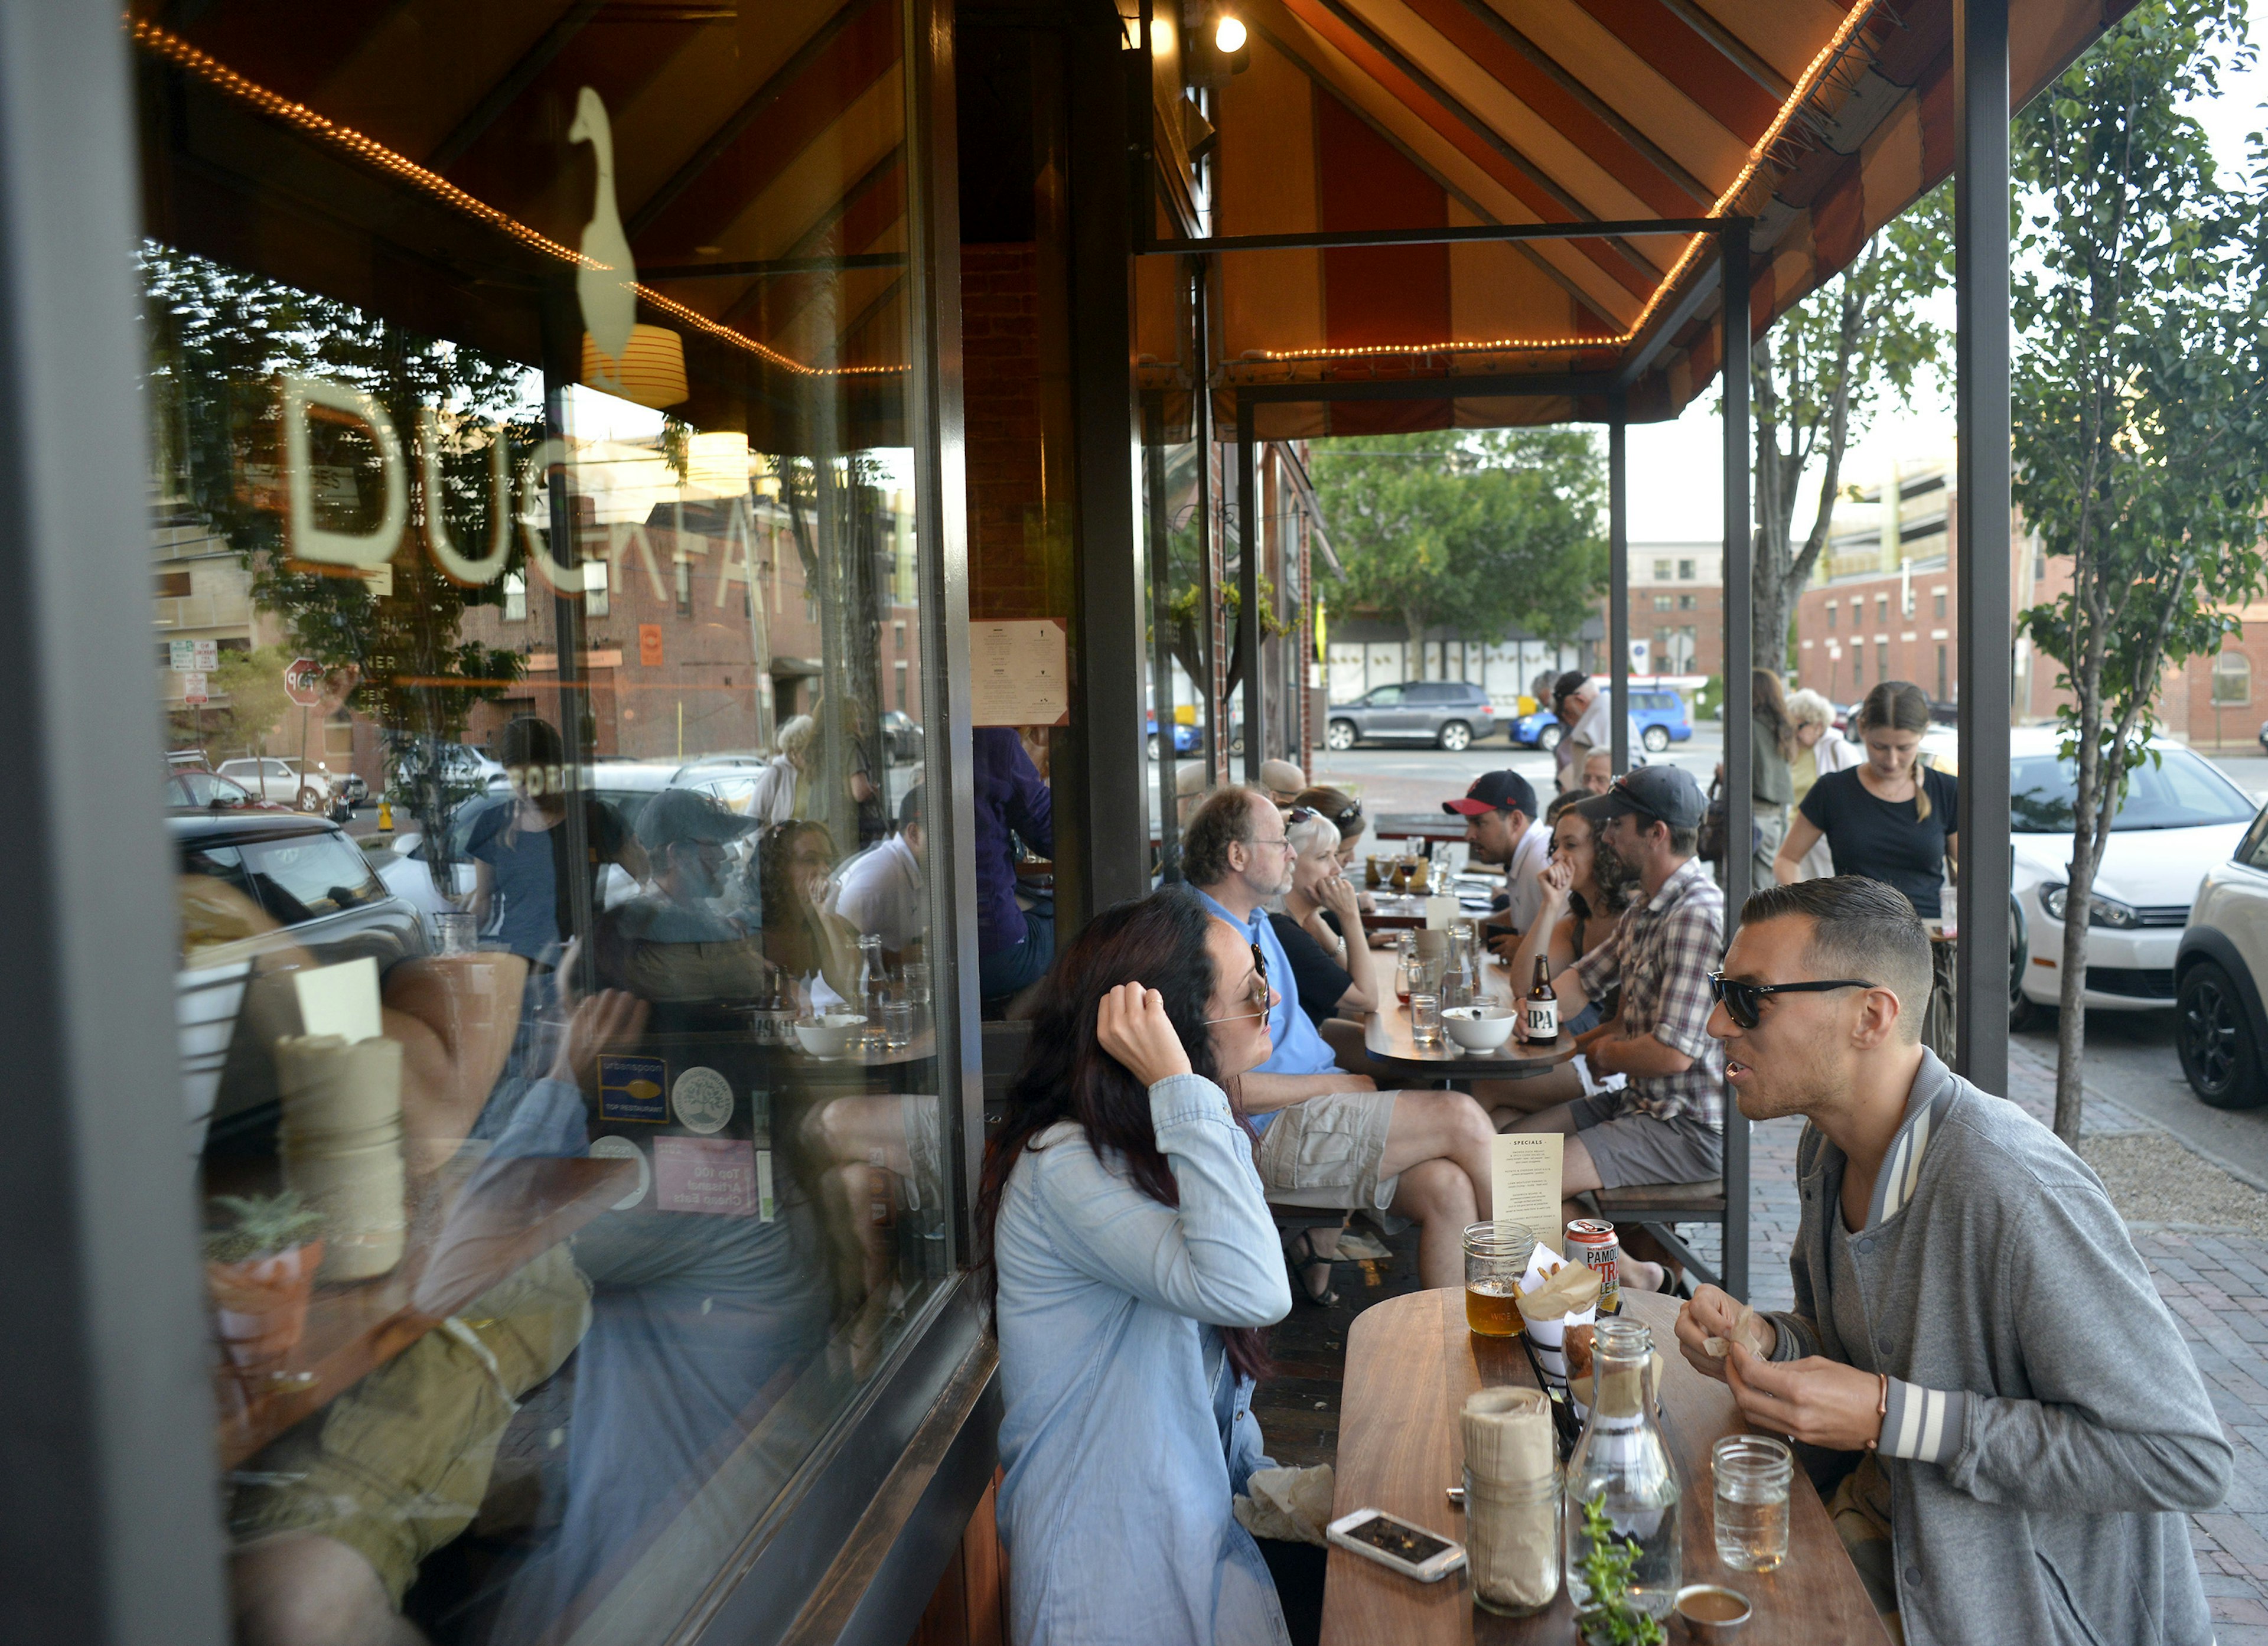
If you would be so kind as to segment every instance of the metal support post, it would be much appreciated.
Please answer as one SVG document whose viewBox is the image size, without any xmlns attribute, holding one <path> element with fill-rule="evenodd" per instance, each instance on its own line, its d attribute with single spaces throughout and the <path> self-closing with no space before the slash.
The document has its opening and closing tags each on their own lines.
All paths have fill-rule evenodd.
<svg viewBox="0 0 2268 1646">
<path fill-rule="evenodd" d="M 1955 31 L 1957 475 L 1956 531 L 1959 881 L 1956 898 L 1958 973 L 1955 1062 L 1961 1073 L 1987 1092 L 2007 1092 L 2010 937 L 2011 476 L 2008 18 L 2007 0 L 1955 0 Z"/>
<path fill-rule="evenodd" d="M 1254 409 L 1241 395 L 1237 410 L 1237 521 L 1240 562 L 1237 653 L 1243 659 L 1241 674 L 1244 738 L 1243 781 L 1256 786 L 1259 781 L 1265 721 L 1259 655 L 1259 531 Z"/>
<path fill-rule="evenodd" d="M 1753 827 L 1752 555 L 1753 533 L 1749 480 L 1750 224 L 1735 219 L 1719 236 L 1723 271 L 1723 419 L 1724 694 L 1722 703 L 1727 834 L 1725 871 L 1728 941 L 1750 890 Z M 1745 1300 L 1749 1290 L 1749 1128 L 1728 1083 L 1725 1091 L 1723 1139 L 1726 1209 L 1722 1270 L 1727 1291 Z"/>
<path fill-rule="evenodd" d="M 1152 745 L 1156 750 L 1155 769 L 1160 824 L 1159 871 L 1164 883 L 1179 881 L 1176 741 L 1178 724 L 1172 679 L 1170 525 L 1167 517 L 1167 453 L 1160 396 L 1145 394 L 1142 408 L 1142 459 L 1151 599 Z"/>
<path fill-rule="evenodd" d="M 1610 567 L 1609 637 L 1612 704 L 1611 760 L 1613 772 L 1619 775 L 1629 769 L 1631 753 L 1629 744 L 1630 584 L 1626 484 L 1626 395 L 1618 387 L 1609 393 L 1609 484 Z"/>
</svg>

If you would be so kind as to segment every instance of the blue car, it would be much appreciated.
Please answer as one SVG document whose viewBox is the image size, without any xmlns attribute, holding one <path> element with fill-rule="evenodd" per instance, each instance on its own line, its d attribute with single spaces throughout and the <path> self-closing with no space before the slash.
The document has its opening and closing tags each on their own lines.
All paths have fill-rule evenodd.
<svg viewBox="0 0 2268 1646">
<path fill-rule="evenodd" d="M 1693 735 L 1693 728 L 1684 697 L 1675 690 L 1665 688 L 1642 688 L 1631 691 L 1631 716 L 1645 750 L 1659 753 L 1672 743 L 1689 740 Z"/>
<path fill-rule="evenodd" d="M 1196 724 L 1175 722 L 1174 728 L 1174 747 L 1176 757 L 1201 753 L 1203 746 L 1202 729 Z M 1159 758 L 1156 718 L 1153 710 L 1145 716 L 1145 746 L 1148 758 L 1154 761 Z"/>
<path fill-rule="evenodd" d="M 1539 709 L 1532 713 L 1512 719 L 1507 724 L 1507 740 L 1514 746 L 1539 749 L 1548 753 L 1555 750 L 1564 735 L 1565 728 L 1550 709 Z"/>
</svg>

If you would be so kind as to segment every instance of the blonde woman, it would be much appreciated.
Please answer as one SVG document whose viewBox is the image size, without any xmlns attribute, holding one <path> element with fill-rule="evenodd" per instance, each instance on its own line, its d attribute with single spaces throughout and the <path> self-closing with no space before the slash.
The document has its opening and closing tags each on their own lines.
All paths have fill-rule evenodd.
<svg viewBox="0 0 2268 1646">
<path fill-rule="evenodd" d="M 1796 749 L 1790 761 L 1794 805 L 1800 806 L 1820 777 L 1856 766 L 1866 758 L 1861 748 L 1833 729 L 1834 707 L 1822 694 L 1807 688 L 1790 694 L 1786 702 L 1787 715 L 1794 728 Z M 1829 848 L 1823 839 L 1802 856 L 1800 878 L 1824 878 L 1834 873 Z"/>
<path fill-rule="evenodd" d="M 1292 888 L 1284 897 L 1285 910 L 1270 917 L 1292 967 L 1299 1006 L 1318 1026 L 1342 1011 L 1354 1015 L 1376 1010 L 1381 1001 L 1380 968 L 1364 931 L 1354 889 L 1338 859 L 1339 829 L 1313 807 L 1293 806 L 1287 814 L 1285 837 L 1294 856 Z"/>
<path fill-rule="evenodd" d="M 1867 756 L 1864 763 L 1819 777 L 1807 795 L 1771 867 L 1778 883 L 1792 884 L 1804 878 L 1803 859 L 1822 840 L 1830 849 L 1835 873 L 1862 875 L 1885 882 L 1904 893 L 1925 922 L 1941 919 L 1941 891 L 1949 866 L 1957 872 L 1957 784 L 1954 776 L 1918 764 L 1918 747 L 1928 724 L 1928 701 L 1918 687 L 1906 681 L 1883 681 L 1870 691 L 1860 710 L 1858 727 Z"/>
<path fill-rule="evenodd" d="M 761 826 L 782 822 L 806 815 L 812 746 L 818 723 L 809 715 L 797 715 L 778 727 L 775 738 L 778 756 L 758 773 L 748 811 Z"/>
</svg>

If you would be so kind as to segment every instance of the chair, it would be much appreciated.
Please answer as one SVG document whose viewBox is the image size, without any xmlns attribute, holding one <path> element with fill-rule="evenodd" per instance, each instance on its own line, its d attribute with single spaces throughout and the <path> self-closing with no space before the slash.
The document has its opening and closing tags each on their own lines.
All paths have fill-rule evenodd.
<svg viewBox="0 0 2268 1646">
<path fill-rule="evenodd" d="M 987 1142 L 997 1134 L 1005 1119 L 1005 1100 L 1009 1088 L 1020 1069 L 1028 1047 L 1032 1025 L 1028 1019 L 983 1021 L 980 1026 L 983 1085 L 983 1113 Z"/>
<path fill-rule="evenodd" d="M 1676 1222 L 1714 1223 L 1719 1230 L 1719 1253 L 1726 1251 L 1732 1235 L 1727 1214 L 1731 1184 L 1721 1179 L 1669 1185 L 1646 1185 L 1600 1190 L 1578 1197 L 1592 1207 L 1597 1216 L 1621 1226 L 1631 1223 L 1646 1230 L 1688 1269 L 1705 1282 L 1721 1286 L 1726 1283 L 1721 1272 L 1701 1260 L 1673 1230 Z"/>
</svg>

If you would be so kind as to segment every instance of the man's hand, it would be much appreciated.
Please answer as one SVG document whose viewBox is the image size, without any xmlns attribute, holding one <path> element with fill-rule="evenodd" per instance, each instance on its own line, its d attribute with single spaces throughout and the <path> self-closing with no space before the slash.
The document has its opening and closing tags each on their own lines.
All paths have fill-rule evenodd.
<svg viewBox="0 0 2268 1646">
<path fill-rule="evenodd" d="M 1116 987 L 1102 997 L 1098 1009 L 1097 1038 L 1103 1050 L 1124 1066 L 1145 1089 L 1169 1077 L 1191 1073 L 1190 1061 L 1165 1010 L 1161 994 L 1134 981 Z"/>
<path fill-rule="evenodd" d="M 1727 1381 L 1726 1361 L 1705 1353 L 1704 1340 L 1712 1337 L 1729 1340 L 1742 1305 L 1719 1287 L 1705 1284 L 1697 1288 L 1693 1298 L 1682 1306 L 1674 1329 L 1682 1352 L 1693 1369 L 1720 1381 Z"/>
<path fill-rule="evenodd" d="M 1831 1451 L 1858 1451 L 1878 1439 L 1882 1420 L 1878 1411 L 1883 1386 L 1879 1376 L 1817 1356 L 1784 1363 L 1767 1362 L 1736 1342 L 1726 1360 L 1727 1380 L 1745 1418 L 1756 1427 Z"/>
<path fill-rule="evenodd" d="M 551 1077 L 571 1081 L 587 1091 L 592 1089 L 599 1055 L 615 1047 L 637 1041 L 645 1027 L 649 1009 L 646 1002 L 622 990 L 602 989 L 576 1003 L 550 1070 Z"/>
<path fill-rule="evenodd" d="M 1486 937 L 1486 946 L 1494 956 L 1507 962 L 1514 957 L 1521 941 L 1521 934 L 1506 929 L 1499 929 Z"/>
</svg>

